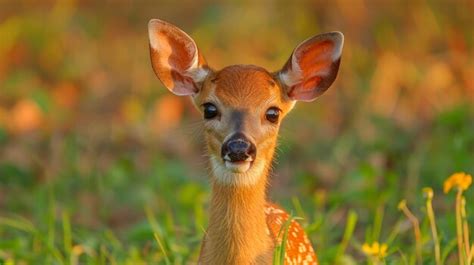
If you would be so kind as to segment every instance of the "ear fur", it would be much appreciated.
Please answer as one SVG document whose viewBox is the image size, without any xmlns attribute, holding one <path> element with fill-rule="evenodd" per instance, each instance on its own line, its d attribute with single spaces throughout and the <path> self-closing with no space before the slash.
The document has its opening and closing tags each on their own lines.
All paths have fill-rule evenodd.
<svg viewBox="0 0 474 265">
<path fill-rule="evenodd" d="M 172 92 L 177 95 L 192 95 L 198 93 L 200 84 L 204 80 L 210 71 L 203 56 L 199 52 L 197 46 L 192 38 L 179 28 L 167 22 L 157 19 L 153 19 L 149 21 L 148 27 L 150 54 L 153 69 L 156 75 L 164 85 Z"/>
<path fill-rule="evenodd" d="M 298 45 L 293 52 L 286 64 L 278 74 L 278 78 L 284 87 L 285 91 L 290 99 L 304 101 L 313 101 L 327 90 L 336 78 L 338 70 L 344 41 L 344 35 L 340 32 L 331 32 L 324 34 L 318 35 L 308 39 Z"/>
</svg>

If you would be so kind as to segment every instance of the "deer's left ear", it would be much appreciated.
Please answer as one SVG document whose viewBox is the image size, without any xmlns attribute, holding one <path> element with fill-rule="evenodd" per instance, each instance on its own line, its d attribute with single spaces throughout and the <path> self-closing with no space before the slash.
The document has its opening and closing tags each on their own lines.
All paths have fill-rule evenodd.
<svg viewBox="0 0 474 265">
<path fill-rule="evenodd" d="M 325 92 L 330 86 L 336 78 L 338 70 L 343 46 L 344 38 L 343 34 L 339 32 L 333 32 L 315 36 L 303 42 L 296 47 L 291 56 L 283 68 L 277 75 L 289 98 L 293 100 L 308 101 L 312 101 Z"/>
</svg>

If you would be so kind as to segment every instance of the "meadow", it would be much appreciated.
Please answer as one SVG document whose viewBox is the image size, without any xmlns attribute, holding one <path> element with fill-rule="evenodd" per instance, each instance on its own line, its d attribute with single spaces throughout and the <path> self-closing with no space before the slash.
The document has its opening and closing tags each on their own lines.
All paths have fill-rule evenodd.
<svg viewBox="0 0 474 265">
<path fill-rule="evenodd" d="M 180 26 L 194 38 L 209 63 L 216 69 L 232 64 L 256 64 L 275 71 L 281 68 L 296 44 L 315 34 L 336 30 L 345 33 L 345 43 L 338 78 L 326 94 L 314 102 L 299 104 L 283 123 L 268 196 L 301 220 L 323 264 L 474 264 L 474 189 L 468 180 L 474 173 L 474 7 L 473 1 L 369 1 L 365 0 L 311 1 L 278 1 L 259 4 L 245 1 L 213 3 L 209 1 L 125 1 L 97 3 L 69 0 L 38 3 L 27 1 L 0 1 L 0 264 L 196 264 L 206 226 L 210 187 L 199 116 L 188 99 L 173 96 L 156 79 L 149 61 L 147 26 L 149 18 L 161 18 Z"/>
</svg>

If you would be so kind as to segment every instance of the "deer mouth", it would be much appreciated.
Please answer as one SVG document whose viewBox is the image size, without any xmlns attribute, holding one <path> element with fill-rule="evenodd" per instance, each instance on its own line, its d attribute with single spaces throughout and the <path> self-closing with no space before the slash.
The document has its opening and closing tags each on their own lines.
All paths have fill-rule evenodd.
<svg viewBox="0 0 474 265">
<path fill-rule="evenodd" d="M 229 170 L 234 173 L 244 173 L 248 171 L 252 165 L 253 163 L 253 159 L 250 157 L 244 160 L 233 161 L 227 156 L 226 155 L 223 159 L 224 161 L 225 167 Z"/>
<path fill-rule="evenodd" d="M 223 157 L 219 157 L 211 155 L 210 158 L 210 163 L 213 176 L 220 184 L 229 185 L 247 186 L 256 184 L 262 175 L 265 169 L 265 161 L 261 159 L 247 158 L 243 160 L 236 160 L 232 161 L 225 156 Z"/>
</svg>

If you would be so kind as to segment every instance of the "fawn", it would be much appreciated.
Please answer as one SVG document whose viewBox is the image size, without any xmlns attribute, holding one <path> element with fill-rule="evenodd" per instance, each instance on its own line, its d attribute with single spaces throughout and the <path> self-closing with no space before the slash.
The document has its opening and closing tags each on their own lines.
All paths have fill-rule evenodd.
<svg viewBox="0 0 474 265">
<path fill-rule="evenodd" d="M 297 46 L 281 70 L 272 73 L 260 67 L 251 65 L 232 65 L 219 70 L 210 68 L 191 37 L 174 25 L 158 19 L 151 19 L 148 25 L 150 53 L 153 70 L 163 85 L 173 93 L 180 96 L 190 96 L 194 104 L 204 117 L 203 126 L 211 170 L 212 197 L 210 203 L 209 226 L 202 242 L 199 264 L 272 264 L 274 247 L 281 242 L 280 229 L 289 216 L 284 210 L 266 200 L 267 181 L 274 153 L 281 121 L 294 106 L 296 101 L 312 101 L 325 92 L 334 81 L 338 71 L 343 44 L 343 33 L 333 32 L 315 36 L 306 40 Z M 317 257 L 302 227 L 293 220 L 289 226 L 285 257 L 285 264 L 317 264 Z"/>
</svg>

